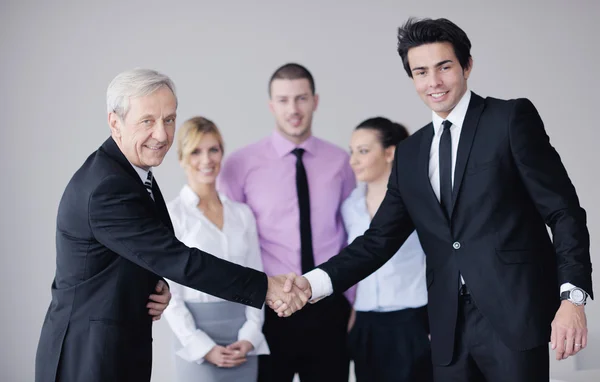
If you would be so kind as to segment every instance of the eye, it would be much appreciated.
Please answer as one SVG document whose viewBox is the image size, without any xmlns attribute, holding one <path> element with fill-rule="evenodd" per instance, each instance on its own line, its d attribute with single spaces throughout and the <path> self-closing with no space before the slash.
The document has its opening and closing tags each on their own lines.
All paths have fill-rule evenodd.
<svg viewBox="0 0 600 382">
<path fill-rule="evenodd" d="M 164 121 L 168 124 L 171 124 L 175 123 L 175 118 L 173 117 L 171 118 L 169 118 Z"/>
<path fill-rule="evenodd" d="M 446 71 L 450 69 L 450 67 L 448 66 L 444 66 L 440 69 L 443 71 Z"/>
<path fill-rule="evenodd" d="M 367 149 L 362 149 L 358 151 L 360 152 L 359 153 L 364 155 L 365 154 L 369 153 L 369 150 Z"/>
<path fill-rule="evenodd" d="M 220 152 L 220 149 L 217 147 L 212 147 L 209 151 L 212 153 L 216 153 Z"/>
<path fill-rule="evenodd" d="M 196 155 L 200 154 L 200 150 L 198 149 L 194 149 L 191 153 L 191 155 Z"/>
<path fill-rule="evenodd" d="M 146 120 L 142 120 L 141 123 L 145 125 L 150 125 L 152 122 L 152 120 L 148 119 L 144 119 Z"/>
</svg>

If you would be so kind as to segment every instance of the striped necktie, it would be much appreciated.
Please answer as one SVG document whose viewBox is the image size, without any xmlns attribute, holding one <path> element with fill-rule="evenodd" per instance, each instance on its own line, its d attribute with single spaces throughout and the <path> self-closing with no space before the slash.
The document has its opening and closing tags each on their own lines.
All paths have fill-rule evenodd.
<svg viewBox="0 0 600 382">
<path fill-rule="evenodd" d="M 146 182 L 145 180 L 144 185 L 151 198 L 154 200 L 152 192 L 152 188 L 153 176 L 152 171 L 149 171 L 147 177 Z"/>
</svg>

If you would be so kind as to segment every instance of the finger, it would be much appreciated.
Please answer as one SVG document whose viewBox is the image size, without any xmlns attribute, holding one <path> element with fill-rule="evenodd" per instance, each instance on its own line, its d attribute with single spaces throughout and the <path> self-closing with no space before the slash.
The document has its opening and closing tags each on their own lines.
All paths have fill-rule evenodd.
<svg viewBox="0 0 600 382">
<path fill-rule="evenodd" d="M 285 284 L 284 282 L 283 292 L 288 293 L 291 291 L 293 286 L 296 275 L 296 274 L 292 272 L 288 274 L 287 273 Z"/>
<path fill-rule="evenodd" d="M 567 333 L 566 338 L 565 351 L 563 356 L 563 360 L 574 354 L 573 352 L 574 348 L 574 340 L 575 334 L 573 331 L 569 330 Z"/>
<path fill-rule="evenodd" d="M 170 298 L 171 297 L 167 294 L 151 294 L 149 297 L 150 300 L 161 303 L 166 304 L 169 302 Z"/>
<path fill-rule="evenodd" d="M 165 289 L 167 289 L 167 285 L 163 280 L 159 280 L 156 286 L 156 290 L 157 292 L 161 292 Z"/>
<path fill-rule="evenodd" d="M 573 346 L 573 354 L 577 354 L 583 347 L 583 331 L 579 330 L 575 332 L 575 334 Z"/>
<path fill-rule="evenodd" d="M 161 319 L 162 315 L 156 315 L 158 316 L 154 316 L 152 317 L 152 321 L 157 321 Z"/>
<path fill-rule="evenodd" d="M 282 303 L 275 311 L 279 314 L 279 313 L 283 313 L 284 311 L 288 309 L 288 305 L 286 303 Z"/>
<path fill-rule="evenodd" d="M 582 335 L 581 344 L 581 349 L 584 349 L 587 345 L 587 328 Z"/>
<path fill-rule="evenodd" d="M 154 316 L 160 316 L 162 314 L 162 310 L 150 309 L 148 311 L 149 315 Z"/>
<path fill-rule="evenodd" d="M 161 312 L 165 310 L 167 306 L 167 304 L 156 303 L 154 302 L 150 302 L 148 303 L 147 303 L 146 307 L 150 309 L 161 311 Z"/>
<path fill-rule="evenodd" d="M 557 332 L 555 345 L 556 343 L 556 359 L 559 360 L 563 359 L 565 350 L 566 333 L 564 329 L 559 327 L 558 326 L 556 330 Z"/>
<path fill-rule="evenodd" d="M 551 328 L 551 337 L 550 342 L 551 340 L 551 349 L 554 350 L 556 349 L 557 343 L 557 332 L 556 327 L 554 323 L 552 323 Z"/>
</svg>

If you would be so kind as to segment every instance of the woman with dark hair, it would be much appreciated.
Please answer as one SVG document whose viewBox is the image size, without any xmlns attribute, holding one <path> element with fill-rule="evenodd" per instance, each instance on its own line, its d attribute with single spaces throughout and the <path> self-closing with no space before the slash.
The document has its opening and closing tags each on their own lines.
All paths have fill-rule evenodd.
<svg viewBox="0 0 600 382">
<path fill-rule="evenodd" d="M 432 372 L 426 308 L 427 298 L 425 275 L 425 256 L 416 233 L 414 231 L 396 254 L 382 267 L 359 283 L 354 306 L 356 317 L 349 333 L 349 347 L 355 366 L 355 372 L 358 382 L 377 381 L 407 381 L 432 381 Z M 342 214 L 350 243 L 367 230 L 371 220 L 382 202 L 386 192 L 396 146 L 409 135 L 407 130 L 401 125 L 381 116 L 366 120 L 358 125 L 352 135 L 350 146 L 350 162 L 359 185 L 342 205 Z"/>
</svg>

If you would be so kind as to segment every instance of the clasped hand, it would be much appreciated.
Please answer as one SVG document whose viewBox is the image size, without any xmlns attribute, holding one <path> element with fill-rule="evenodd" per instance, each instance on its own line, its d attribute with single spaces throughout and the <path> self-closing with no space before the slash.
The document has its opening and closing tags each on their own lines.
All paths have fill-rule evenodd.
<svg viewBox="0 0 600 382">
<path fill-rule="evenodd" d="M 268 288 L 266 298 L 267 305 L 277 313 L 279 317 L 286 317 L 303 308 L 310 298 L 312 294 L 310 284 L 306 278 L 302 276 L 298 276 L 294 273 L 290 273 L 286 275 L 273 276 L 268 278 Z"/>
</svg>

